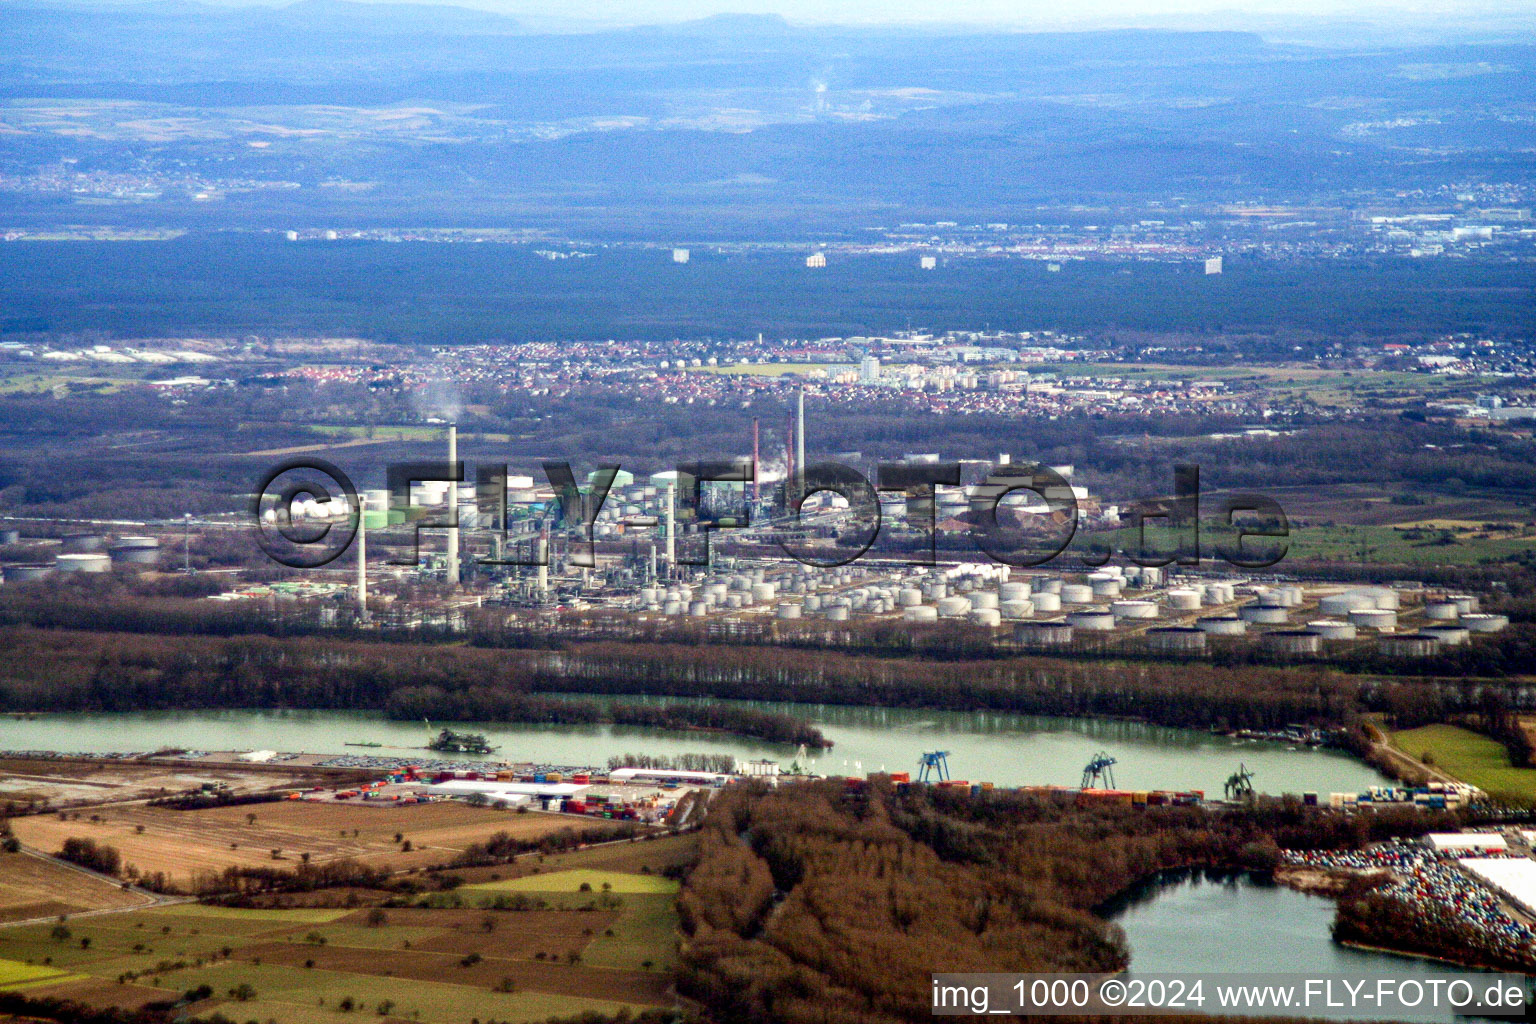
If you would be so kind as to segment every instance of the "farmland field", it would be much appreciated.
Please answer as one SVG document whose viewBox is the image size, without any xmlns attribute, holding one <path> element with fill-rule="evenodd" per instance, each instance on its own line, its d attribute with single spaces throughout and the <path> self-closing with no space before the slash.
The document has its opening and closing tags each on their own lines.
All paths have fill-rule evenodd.
<svg viewBox="0 0 1536 1024">
<path fill-rule="evenodd" d="M 1415 758 L 1428 753 L 1434 765 L 1460 780 L 1482 788 L 1496 799 L 1526 806 L 1536 804 L 1536 769 L 1512 767 L 1506 748 L 1495 740 L 1455 726 L 1440 724 L 1392 733 L 1391 738 L 1394 745 Z"/>
<path fill-rule="evenodd" d="M 20 854 L 0 854 L 0 922 L 25 920 L 90 910 L 136 906 L 145 902 L 143 897 L 49 861 Z"/>
<path fill-rule="evenodd" d="M 670 1005 L 671 972 L 676 956 L 675 884 L 660 872 L 691 855 L 691 837 L 609 845 L 467 873 L 479 882 L 436 895 L 461 899 L 465 906 L 411 906 L 253 910 L 192 904 L 68 920 L 61 936 L 53 922 L 0 929 L 0 988 L 12 977 L 30 993 L 73 999 L 94 1006 L 135 1006 L 207 986 L 213 994 L 189 1007 L 192 1013 L 293 1024 L 327 1024 L 366 1017 L 440 1024 L 468 1024 L 476 1019 L 518 1022 Z M 534 909 L 484 909 L 477 901 L 519 894 L 543 905 Z M 502 873 L 517 886 L 502 886 Z"/>
<path fill-rule="evenodd" d="M 455 803 L 382 807 L 286 802 L 188 811 L 142 806 L 113 807 L 96 812 L 102 820 L 39 815 L 15 819 L 14 830 L 24 844 L 53 853 L 72 835 L 116 847 L 125 863 L 144 873 L 162 871 L 179 884 L 189 884 L 200 873 L 221 871 L 228 867 L 295 867 L 306 853 L 315 864 L 347 857 L 375 866 L 403 869 L 447 863 L 471 844 L 503 831 L 519 839 L 534 839 L 572 825 L 570 818 L 540 813 L 519 814 Z"/>
</svg>

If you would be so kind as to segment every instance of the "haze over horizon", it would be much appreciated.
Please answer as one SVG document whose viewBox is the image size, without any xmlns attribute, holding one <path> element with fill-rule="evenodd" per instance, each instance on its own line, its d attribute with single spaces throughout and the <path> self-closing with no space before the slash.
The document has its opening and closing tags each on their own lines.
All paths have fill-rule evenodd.
<svg viewBox="0 0 1536 1024">
<path fill-rule="evenodd" d="M 908 0 L 653 0 L 569 0 L 555 13 L 537 0 L 190 0 L 184 4 L 159 0 L 129 0 L 103 5 L 86 0 L 63 0 L 69 6 L 275 8 L 331 2 L 464 8 L 495 13 L 518 19 L 531 29 L 573 30 L 671 24 L 720 17 L 778 16 L 794 26 L 916 26 L 992 30 L 1090 30 L 1124 28 L 1251 30 L 1286 36 L 1301 28 L 1307 41 L 1327 42 L 1326 33 L 1337 30 L 1340 42 L 1359 43 L 1374 33 L 1400 40 L 1403 35 L 1456 37 L 1462 35 L 1536 33 L 1536 7 L 1495 0 L 1469 4 L 1455 0 L 1304 0 L 1300 3 L 1277 0 L 1236 5 L 1232 0 L 1086 0 L 1067 9 L 1035 0 L 1022 4 L 1012 0 L 957 0 L 939 5 Z"/>
</svg>

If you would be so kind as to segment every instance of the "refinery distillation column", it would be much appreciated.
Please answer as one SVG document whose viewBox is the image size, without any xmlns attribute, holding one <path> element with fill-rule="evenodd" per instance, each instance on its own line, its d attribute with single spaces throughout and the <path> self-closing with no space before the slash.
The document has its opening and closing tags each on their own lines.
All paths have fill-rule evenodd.
<svg viewBox="0 0 1536 1024">
<path fill-rule="evenodd" d="M 456 524 L 448 528 L 447 549 L 447 582 L 451 585 L 457 585 L 459 581 L 459 529 Z M 453 468 L 457 461 L 457 441 L 456 424 L 450 424 L 448 436 L 448 457 L 451 477 Z M 457 523 L 458 515 L 458 482 L 450 481 L 448 493 L 451 522 Z"/>
<path fill-rule="evenodd" d="M 675 572 L 676 545 L 675 541 L 676 529 L 676 509 L 675 504 L 676 480 L 668 483 L 667 490 L 666 541 L 666 562 L 669 574 Z"/>
<path fill-rule="evenodd" d="M 358 500 L 357 565 L 357 578 L 356 585 L 357 606 L 360 620 L 367 621 L 366 540 L 366 496 L 359 494 Z"/>
</svg>

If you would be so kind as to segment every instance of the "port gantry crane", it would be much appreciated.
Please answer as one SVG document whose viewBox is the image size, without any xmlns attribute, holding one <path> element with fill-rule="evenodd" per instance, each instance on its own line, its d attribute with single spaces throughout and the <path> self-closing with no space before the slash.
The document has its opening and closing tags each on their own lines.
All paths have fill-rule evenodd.
<svg viewBox="0 0 1536 1024">
<path fill-rule="evenodd" d="M 1226 798 L 1230 801 L 1249 801 L 1254 799 L 1255 794 L 1252 783 L 1253 773 L 1246 769 L 1245 764 L 1240 763 L 1238 771 L 1232 774 L 1225 783 L 1224 790 Z"/>
<path fill-rule="evenodd" d="M 1096 753 L 1084 768 L 1080 788 L 1084 790 L 1101 788 L 1114 789 L 1115 785 L 1112 766 L 1118 763 L 1116 759 L 1101 751 Z"/>
<path fill-rule="evenodd" d="M 929 782 L 931 773 L 934 777 L 931 781 L 948 781 L 950 776 L 947 764 L 948 751 L 923 752 L 918 762 L 919 768 L 918 782 Z"/>
</svg>

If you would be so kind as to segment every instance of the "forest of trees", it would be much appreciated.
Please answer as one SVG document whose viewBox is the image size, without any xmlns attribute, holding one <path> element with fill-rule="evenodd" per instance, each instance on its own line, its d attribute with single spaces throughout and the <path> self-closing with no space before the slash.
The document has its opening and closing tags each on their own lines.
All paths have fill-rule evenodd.
<svg viewBox="0 0 1536 1024">
<path fill-rule="evenodd" d="M 932 972 L 995 971 L 1106 971 L 1125 967 L 1129 952 L 1120 930 L 1097 915 L 1095 908 L 1138 881 L 1171 869 L 1270 870 L 1285 848 L 1340 848 L 1447 824 L 1450 818 L 1390 812 L 1347 819 L 1288 802 L 1217 815 L 1198 808 L 1077 808 L 1067 798 L 1000 791 L 978 798 L 928 787 L 894 787 L 878 776 L 863 790 L 825 782 L 772 791 L 739 786 L 715 797 L 701 835 L 700 860 L 688 876 L 678 905 L 686 938 L 680 989 L 704 1004 L 716 1019 L 741 1024 L 883 1024 L 930 1019 L 929 977 Z"/>
<path fill-rule="evenodd" d="M 572 644 L 558 650 L 512 650 L 304 638 L 161 636 L 0 627 L 0 645 L 14 654 L 0 680 L 0 711 L 117 711 L 183 708 L 378 708 L 407 719 L 462 714 L 502 721 L 602 722 L 690 729 L 722 729 L 784 744 L 826 745 L 825 737 L 805 720 L 769 710 L 698 702 L 667 704 L 547 696 L 561 694 L 760 700 L 1135 719 L 1173 727 L 1274 729 L 1296 722 L 1345 727 L 1344 741 L 1359 753 L 1366 748 L 1359 717 L 1373 711 L 1402 726 L 1457 719 L 1514 743 L 1513 714 L 1519 694 L 1508 685 L 1467 679 L 1403 680 L 1348 675 L 1313 667 L 1245 667 L 1238 687 L 1230 669 L 1206 664 L 1096 662 L 1044 657 L 996 657 L 979 661 L 891 658 L 749 646 L 618 643 Z M 1511 746 L 1517 764 L 1527 755 Z"/>
</svg>

